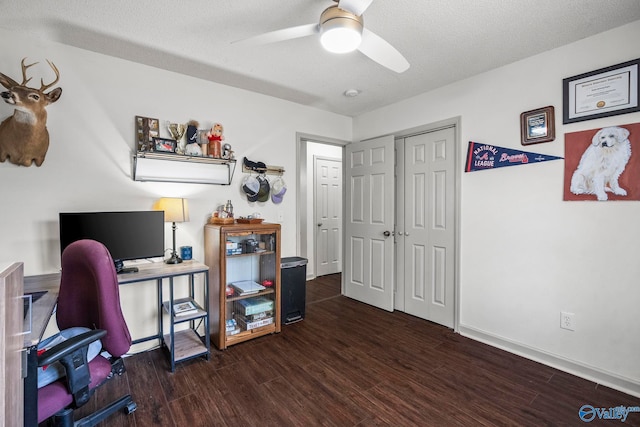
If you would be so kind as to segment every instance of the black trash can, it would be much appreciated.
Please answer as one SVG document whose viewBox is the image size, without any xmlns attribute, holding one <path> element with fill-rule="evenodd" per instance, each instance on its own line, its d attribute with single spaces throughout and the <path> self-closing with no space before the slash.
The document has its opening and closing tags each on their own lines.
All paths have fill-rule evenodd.
<svg viewBox="0 0 640 427">
<path fill-rule="evenodd" d="M 281 325 L 287 325 L 302 320 L 305 314 L 306 292 L 306 267 L 308 259 L 300 257 L 285 257 L 281 259 Z"/>
</svg>

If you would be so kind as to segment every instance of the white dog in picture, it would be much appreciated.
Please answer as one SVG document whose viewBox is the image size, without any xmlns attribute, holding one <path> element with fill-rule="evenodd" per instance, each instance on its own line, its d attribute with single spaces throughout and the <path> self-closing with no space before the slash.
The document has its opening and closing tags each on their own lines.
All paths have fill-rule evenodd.
<svg viewBox="0 0 640 427">
<path fill-rule="evenodd" d="M 631 156 L 631 145 L 628 138 L 630 133 L 627 129 L 619 127 L 607 127 L 599 130 L 592 139 L 592 143 L 584 152 L 577 168 L 573 174 L 571 181 L 570 191 L 576 195 L 585 194 L 594 194 L 600 202 L 608 199 L 606 192 L 612 192 L 617 195 L 626 196 L 628 192 L 619 186 L 618 180 L 625 168 Z"/>
</svg>

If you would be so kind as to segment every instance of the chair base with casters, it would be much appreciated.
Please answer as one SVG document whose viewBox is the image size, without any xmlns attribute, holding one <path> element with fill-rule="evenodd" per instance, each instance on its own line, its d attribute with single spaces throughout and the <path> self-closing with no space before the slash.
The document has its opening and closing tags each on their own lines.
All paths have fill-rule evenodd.
<svg viewBox="0 0 640 427">
<path fill-rule="evenodd" d="M 123 409 L 128 414 L 133 413 L 137 407 L 136 403 L 132 400 L 131 396 L 127 395 L 122 397 L 108 406 L 100 409 L 100 410 L 74 422 L 73 417 L 74 410 L 70 408 L 63 410 L 51 417 L 49 421 L 49 425 L 55 427 L 91 427 L 100 423 L 113 414 Z"/>
</svg>

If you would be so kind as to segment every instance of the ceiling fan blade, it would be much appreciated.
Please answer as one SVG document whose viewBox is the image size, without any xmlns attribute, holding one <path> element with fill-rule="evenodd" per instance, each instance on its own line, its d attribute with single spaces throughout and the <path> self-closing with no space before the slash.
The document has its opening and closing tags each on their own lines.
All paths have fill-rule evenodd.
<svg viewBox="0 0 640 427">
<path fill-rule="evenodd" d="M 304 37 L 313 35 L 319 32 L 318 23 L 314 23 L 269 32 L 245 39 L 232 42 L 232 44 L 245 45 L 253 46 L 279 42 L 292 39 Z"/>
<path fill-rule="evenodd" d="M 362 15 L 368 7 L 369 7 L 373 0 L 340 0 L 338 6 L 338 7 L 342 9 L 350 12 L 358 16 Z"/>
<path fill-rule="evenodd" d="M 408 69 L 410 65 L 403 55 L 387 42 L 376 34 L 364 28 L 362 36 L 362 42 L 358 48 L 359 51 L 374 61 L 387 68 L 398 73 L 402 73 Z"/>
</svg>

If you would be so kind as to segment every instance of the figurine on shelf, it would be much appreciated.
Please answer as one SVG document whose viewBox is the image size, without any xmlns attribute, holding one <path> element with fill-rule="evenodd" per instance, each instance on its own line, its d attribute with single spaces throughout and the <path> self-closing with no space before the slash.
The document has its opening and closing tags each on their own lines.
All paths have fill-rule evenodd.
<svg viewBox="0 0 640 427">
<path fill-rule="evenodd" d="M 208 152 L 210 157 L 221 158 L 221 146 L 224 139 L 223 132 L 223 126 L 219 123 L 215 123 L 212 127 L 210 131 L 207 135 L 209 142 L 209 148 Z"/>
<path fill-rule="evenodd" d="M 225 143 L 222 148 L 222 158 L 226 160 L 233 160 L 234 158 L 234 152 L 231 148 L 231 146 L 229 143 Z"/>
<path fill-rule="evenodd" d="M 185 155 L 194 156 L 202 156 L 202 151 L 200 146 L 198 143 L 198 121 L 192 120 L 187 123 L 187 129 L 186 133 L 187 137 L 186 140 Z"/>
</svg>

